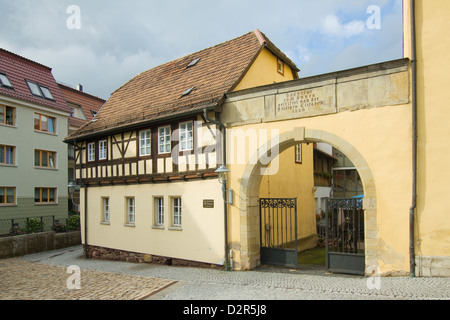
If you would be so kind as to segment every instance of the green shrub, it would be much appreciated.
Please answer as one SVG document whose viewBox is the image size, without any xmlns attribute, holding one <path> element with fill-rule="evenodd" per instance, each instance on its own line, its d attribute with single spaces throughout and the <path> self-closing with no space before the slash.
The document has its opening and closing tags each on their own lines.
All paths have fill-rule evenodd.
<svg viewBox="0 0 450 320">
<path fill-rule="evenodd" d="M 41 232 L 44 228 L 45 225 L 43 221 L 42 222 L 40 218 L 29 218 L 27 221 L 27 229 L 28 233 L 34 233 Z"/>
<path fill-rule="evenodd" d="M 80 228 L 80 216 L 79 214 L 76 214 L 69 216 L 67 225 L 69 230 L 79 230 Z"/>
</svg>

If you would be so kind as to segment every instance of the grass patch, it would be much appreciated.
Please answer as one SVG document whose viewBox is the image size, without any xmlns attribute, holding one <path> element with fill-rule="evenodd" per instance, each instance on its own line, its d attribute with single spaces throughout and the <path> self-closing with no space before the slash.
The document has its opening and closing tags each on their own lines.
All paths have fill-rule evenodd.
<svg viewBox="0 0 450 320">
<path fill-rule="evenodd" d="M 326 262 L 325 252 L 325 248 L 323 247 L 317 247 L 315 248 L 303 251 L 298 254 L 298 262 L 299 264 L 310 265 L 320 265 L 325 266 Z"/>
</svg>

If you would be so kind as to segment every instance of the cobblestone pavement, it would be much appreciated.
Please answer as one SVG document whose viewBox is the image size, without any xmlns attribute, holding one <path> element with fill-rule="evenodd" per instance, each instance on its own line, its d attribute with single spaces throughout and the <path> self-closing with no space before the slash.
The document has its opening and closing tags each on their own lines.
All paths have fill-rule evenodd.
<svg viewBox="0 0 450 320">
<path fill-rule="evenodd" d="M 31 255 L 20 258 L 0 261 L 0 299 L 119 299 L 123 300 L 144 298 L 154 300 L 242 300 L 450 300 L 450 278 L 412 278 L 406 277 L 372 278 L 326 274 L 320 270 L 309 272 L 302 270 L 294 271 L 280 268 L 276 269 L 269 268 L 243 272 L 206 269 L 96 260 L 82 258 L 82 246 Z M 67 289 L 66 282 L 69 275 L 66 271 L 69 265 L 78 265 L 81 271 L 81 289 L 74 292 Z M 11 270 L 13 265 L 16 270 Z"/>
<path fill-rule="evenodd" d="M 91 270 L 80 270 L 80 282 L 79 289 L 75 288 L 77 284 L 75 280 L 75 271 L 62 266 L 53 266 L 46 264 L 31 262 L 21 258 L 0 260 L 0 300 L 139 300 L 147 298 L 153 294 L 175 283 L 174 281 L 162 279 L 137 276 L 132 276 L 107 272 L 102 272 Z"/>
</svg>

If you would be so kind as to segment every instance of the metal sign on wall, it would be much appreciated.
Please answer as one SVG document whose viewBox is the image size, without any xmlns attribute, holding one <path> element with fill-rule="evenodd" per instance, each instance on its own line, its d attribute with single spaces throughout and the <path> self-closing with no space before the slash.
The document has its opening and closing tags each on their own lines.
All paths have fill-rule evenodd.
<svg viewBox="0 0 450 320">
<path fill-rule="evenodd" d="M 212 199 L 204 199 L 203 202 L 203 208 L 214 208 L 214 200 Z"/>
</svg>

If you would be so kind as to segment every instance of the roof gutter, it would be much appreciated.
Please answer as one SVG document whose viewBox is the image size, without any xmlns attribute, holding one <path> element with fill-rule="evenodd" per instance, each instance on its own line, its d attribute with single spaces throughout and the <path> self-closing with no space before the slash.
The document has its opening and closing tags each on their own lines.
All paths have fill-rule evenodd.
<svg viewBox="0 0 450 320">
<path fill-rule="evenodd" d="M 417 120 L 417 71 L 416 48 L 415 14 L 415 0 L 410 0 L 411 20 L 411 53 L 412 75 L 412 202 L 409 213 L 409 245 L 410 267 L 410 277 L 415 277 L 415 254 L 414 235 L 415 213 L 417 205 L 417 143 L 418 139 Z"/>
<path fill-rule="evenodd" d="M 224 265 L 226 271 L 231 271 L 230 267 L 228 255 L 228 217 L 227 210 L 226 191 L 226 181 L 222 185 L 222 190 L 224 202 L 224 259 L 225 257 Z M 226 167 L 226 129 L 225 125 L 221 122 L 214 119 L 208 118 L 208 112 L 216 109 L 216 107 L 208 107 L 203 109 L 205 119 L 218 126 L 222 129 L 223 142 L 222 143 L 222 158 L 223 156 L 222 164 Z"/>
</svg>

